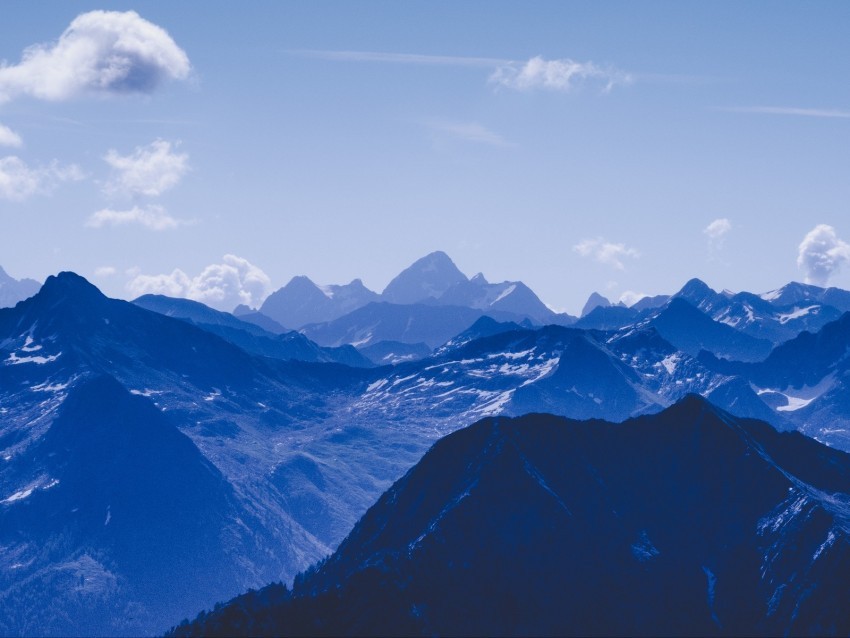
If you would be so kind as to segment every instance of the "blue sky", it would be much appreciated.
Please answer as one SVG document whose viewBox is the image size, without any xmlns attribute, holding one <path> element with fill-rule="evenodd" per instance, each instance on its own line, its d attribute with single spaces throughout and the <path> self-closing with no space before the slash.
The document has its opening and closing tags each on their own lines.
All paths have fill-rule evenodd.
<svg viewBox="0 0 850 638">
<path fill-rule="evenodd" d="M 429 251 L 445 250 L 468 276 L 482 270 L 489 280 L 522 279 L 551 307 L 576 313 L 594 289 L 614 298 L 674 291 L 695 275 L 718 289 L 765 291 L 798 279 L 850 288 L 850 3 L 541 3 L 525 2 L 251 3 L 3 3 L 0 15 L 0 228 L 0 264 L 15 277 L 43 278 L 60 270 L 76 270 L 115 297 L 151 291 L 190 296 L 228 310 L 237 301 L 257 302 L 295 275 L 306 274 L 319 284 L 344 283 L 357 276 L 379 292 L 398 271 Z"/>
</svg>

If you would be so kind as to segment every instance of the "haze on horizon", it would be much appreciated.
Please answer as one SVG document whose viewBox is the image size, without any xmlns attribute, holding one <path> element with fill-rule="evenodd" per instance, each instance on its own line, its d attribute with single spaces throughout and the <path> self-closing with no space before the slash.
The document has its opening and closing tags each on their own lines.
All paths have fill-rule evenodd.
<svg viewBox="0 0 850 638">
<path fill-rule="evenodd" d="M 357 276 L 378 293 L 401 270 L 432 250 L 444 250 L 469 277 L 482 271 L 490 281 L 523 280 L 552 308 L 577 313 L 592 290 L 613 298 L 673 292 L 695 276 L 717 289 L 767 291 L 793 280 L 850 288 L 850 178 L 850 56 L 846 55 L 850 5 L 841 2 L 793 3 L 461 3 L 205 3 L 202 17 L 189 5 L 155 2 L 60 2 L 4 4 L 0 24 L 0 265 L 16 278 L 44 278 L 63 269 L 81 273 L 113 297 L 134 297 L 142 281 L 174 296 L 198 297 L 206 286 L 223 286 L 226 300 L 260 301 L 295 275 L 305 274 L 318 284 L 346 283 Z"/>
</svg>

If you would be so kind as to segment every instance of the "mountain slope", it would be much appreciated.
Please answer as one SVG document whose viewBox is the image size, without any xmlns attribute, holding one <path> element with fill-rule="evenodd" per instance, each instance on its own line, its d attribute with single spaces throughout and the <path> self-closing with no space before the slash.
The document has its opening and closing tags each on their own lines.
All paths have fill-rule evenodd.
<svg viewBox="0 0 850 638">
<path fill-rule="evenodd" d="M 331 557 L 297 580 L 292 594 L 278 587 L 243 596 L 177 630 L 177 635 L 262 635 L 279 634 L 377 635 L 845 635 L 850 629 L 850 618 L 841 603 L 850 593 L 850 537 L 850 458 L 796 434 L 780 434 L 762 422 L 737 420 L 693 395 L 662 413 L 617 425 L 601 422 L 576 422 L 544 415 L 489 419 L 444 438 L 372 507 Z"/>
</svg>

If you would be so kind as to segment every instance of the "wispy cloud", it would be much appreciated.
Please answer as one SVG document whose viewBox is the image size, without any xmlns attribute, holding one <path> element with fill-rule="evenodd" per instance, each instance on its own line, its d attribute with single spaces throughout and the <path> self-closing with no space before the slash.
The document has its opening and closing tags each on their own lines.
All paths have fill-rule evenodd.
<svg viewBox="0 0 850 638">
<path fill-rule="evenodd" d="M 0 66 L 0 103 L 21 96 L 28 96 L 51 101 L 65 100 L 86 93 L 107 94 L 150 93 L 165 81 L 171 79 L 186 79 L 189 75 L 191 67 L 188 57 L 164 29 L 142 18 L 136 12 L 92 11 L 76 17 L 56 42 L 34 45 L 24 50 L 19 64 Z"/>
<path fill-rule="evenodd" d="M 610 266 L 618 270 L 625 270 L 625 266 L 623 262 L 623 258 L 636 258 L 641 255 L 636 249 L 629 247 L 622 243 L 616 243 L 610 242 L 601 237 L 584 239 L 577 244 L 573 246 L 573 250 L 584 257 L 589 257 L 600 263 Z"/>
<path fill-rule="evenodd" d="M 432 121 L 427 123 L 431 129 L 437 132 L 446 134 L 453 138 L 468 142 L 488 145 L 498 147 L 507 147 L 513 145 L 497 133 L 496 133 L 477 122 L 462 122 Z"/>
<path fill-rule="evenodd" d="M 130 155 L 121 155 L 114 149 L 107 153 L 104 159 L 112 168 L 114 173 L 112 177 L 104 186 L 104 191 L 109 194 L 140 195 L 155 197 L 177 185 L 189 169 L 188 154 L 173 152 L 171 142 L 159 139 L 146 146 L 138 147 Z M 172 146 L 177 147 L 180 143 L 176 143 Z"/>
<path fill-rule="evenodd" d="M 745 106 L 741 107 L 719 107 L 715 110 L 729 112 L 759 114 L 812 117 L 819 118 L 850 118 L 850 110 L 818 108 L 781 107 L 771 106 Z"/>
<path fill-rule="evenodd" d="M 114 226 L 137 225 L 155 231 L 161 231 L 175 229 L 180 226 L 189 224 L 190 222 L 173 217 L 160 205 L 150 205 L 145 207 L 135 206 L 131 209 L 122 211 L 109 209 L 103 209 L 92 214 L 87 220 L 85 225 L 92 228 L 101 228 L 105 226 Z"/>
<path fill-rule="evenodd" d="M 240 304 L 245 304 L 251 307 L 258 307 L 271 291 L 271 280 L 262 270 L 245 259 L 234 255 L 228 254 L 223 257 L 222 263 L 208 265 L 198 276 L 192 277 L 177 268 L 169 274 L 147 275 L 131 272 L 132 278 L 125 287 L 134 297 L 146 294 L 159 294 L 196 300 L 222 310 L 230 311 Z"/>
<path fill-rule="evenodd" d="M 490 82 L 498 86 L 519 91 L 529 91 L 539 89 L 567 92 L 582 86 L 594 85 L 606 92 L 618 85 L 630 84 L 633 80 L 630 75 L 612 67 L 603 67 L 591 62 L 580 62 L 569 59 L 546 60 L 538 55 L 523 63 L 514 62 L 500 66 L 489 78 Z"/>
<path fill-rule="evenodd" d="M 596 85 L 606 92 L 618 85 L 628 84 L 634 81 L 634 76 L 613 67 L 604 66 L 591 62 L 580 62 L 567 58 L 547 60 L 540 56 L 533 57 L 528 60 L 515 60 L 500 58 L 419 54 L 386 52 L 309 50 L 294 50 L 289 53 L 327 60 L 349 62 L 360 62 L 485 68 L 493 70 L 488 79 L 493 86 L 519 91 L 546 90 L 565 92 L 576 89 L 581 86 Z"/>
<path fill-rule="evenodd" d="M 825 286 L 832 275 L 839 271 L 842 266 L 850 262 L 850 244 L 839 238 L 834 227 L 824 224 L 819 224 L 806 235 L 799 246 L 797 264 L 805 273 L 806 282 L 818 285 Z"/>
<path fill-rule="evenodd" d="M 4 146 L 18 148 L 23 145 L 23 140 L 16 132 L 0 123 L 0 146 Z"/>
<path fill-rule="evenodd" d="M 17 156 L 8 156 L 0 158 L 0 199 L 4 199 L 21 202 L 36 194 L 49 194 L 60 182 L 79 181 L 85 178 L 83 171 L 74 164 L 62 165 L 55 161 L 46 166 L 31 167 Z"/>
</svg>

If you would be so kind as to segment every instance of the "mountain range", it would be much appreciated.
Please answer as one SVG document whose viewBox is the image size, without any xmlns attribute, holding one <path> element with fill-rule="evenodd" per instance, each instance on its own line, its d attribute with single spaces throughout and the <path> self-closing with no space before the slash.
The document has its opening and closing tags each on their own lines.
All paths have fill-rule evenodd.
<svg viewBox="0 0 850 638">
<path fill-rule="evenodd" d="M 547 412 L 572 418 L 616 421 L 658 413 L 695 392 L 737 417 L 762 419 L 781 431 L 796 429 L 840 449 L 850 450 L 850 409 L 846 352 L 850 349 L 850 314 L 840 314 L 841 292 L 792 284 L 749 303 L 754 319 L 798 314 L 784 322 L 802 331 L 778 345 L 711 316 L 726 295 L 700 310 L 696 295 L 677 294 L 642 309 L 597 307 L 574 325 L 541 325 L 526 317 L 433 303 L 397 304 L 375 301 L 337 320 L 377 307 L 461 315 L 455 323 L 419 327 L 409 313 L 396 332 L 414 343 L 376 339 L 359 347 L 317 345 L 305 333 L 279 332 L 190 301 L 146 295 L 132 303 L 107 298 L 84 279 L 70 272 L 49 278 L 36 295 L 0 312 L 0 599 L 0 634 L 151 634 L 245 590 L 278 580 L 287 581 L 335 548 L 378 496 L 417 462 L 436 440 L 483 418 Z M 637 313 L 631 321 L 599 329 L 581 325 L 596 314 L 617 310 Z M 156 558 L 134 563 L 132 547 Z M 422 341 L 438 330 L 448 337 Z M 831 312 L 837 319 L 819 324 Z M 163 478 L 152 480 L 145 468 Z"/>
</svg>

